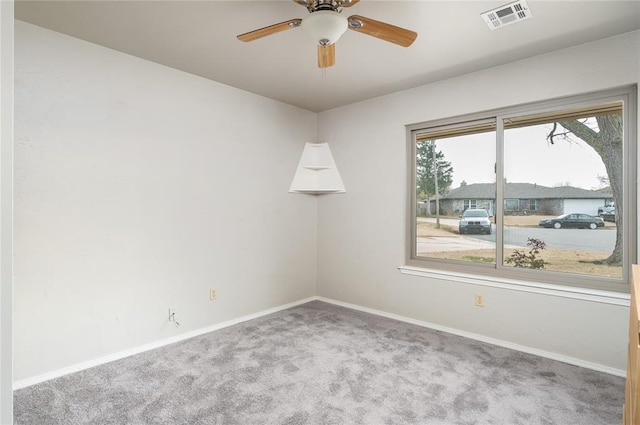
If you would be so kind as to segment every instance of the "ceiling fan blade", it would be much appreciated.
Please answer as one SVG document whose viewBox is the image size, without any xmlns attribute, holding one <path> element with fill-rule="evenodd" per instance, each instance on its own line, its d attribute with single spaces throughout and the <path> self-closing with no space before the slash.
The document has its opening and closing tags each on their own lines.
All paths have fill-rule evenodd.
<svg viewBox="0 0 640 425">
<path fill-rule="evenodd" d="M 318 54 L 318 68 L 327 68 L 335 65 L 335 43 L 325 46 L 318 44 L 317 48 Z"/>
<path fill-rule="evenodd" d="M 237 36 L 238 39 L 242 41 L 247 42 L 251 41 L 283 31 L 300 26 L 302 22 L 302 19 L 291 19 L 291 20 L 283 22 L 259 29 L 242 34 Z"/>
<path fill-rule="evenodd" d="M 417 36 L 417 33 L 403 28 L 357 15 L 353 15 L 348 18 L 349 25 L 349 29 L 369 35 L 404 47 L 409 47 L 415 40 Z"/>
</svg>

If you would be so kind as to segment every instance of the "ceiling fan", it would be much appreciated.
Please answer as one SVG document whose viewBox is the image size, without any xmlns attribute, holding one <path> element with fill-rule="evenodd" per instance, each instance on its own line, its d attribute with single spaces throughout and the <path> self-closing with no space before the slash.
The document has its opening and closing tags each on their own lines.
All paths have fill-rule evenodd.
<svg viewBox="0 0 640 425">
<path fill-rule="evenodd" d="M 302 27 L 304 33 L 308 33 L 313 40 L 317 42 L 318 68 L 326 68 L 335 65 L 335 43 L 346 30 L 350 29 L 368 35 L 405 47 L 409 47 L 417 37 L 417 33 L 412 31 L 358 15 L 353 15 L 347 18 L 340 14 L 344 7 L 351 7 L 361 0 L 292 0 L 296 3 L 306 7 L 310 14 L 303 19 L 293 19 L 242 34 L 237 36 L 240 41 L 248 42 L 293 28 Z"/>
</svg>

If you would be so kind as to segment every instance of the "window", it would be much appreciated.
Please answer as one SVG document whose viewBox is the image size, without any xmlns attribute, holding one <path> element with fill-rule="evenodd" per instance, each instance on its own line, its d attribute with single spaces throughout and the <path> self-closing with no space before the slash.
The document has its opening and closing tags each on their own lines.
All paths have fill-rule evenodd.
<svg viewBox="0 0 640 425">
<path fill-rule="evenodd" d="M 536 211 L 537 207 L 536 199 L 505 199 L 505 212 L 521 212 L 525 214 L 529 211 Z"/>
<path fill-rule="evenodd" d="M 495 263 L 495 255 L 485 253 L 495 251 L 495 240 L 491 240 L 488 235 L 494 232 L 488 215 L 492 214 L 496 191 L 494 179 L 495 157 L 495 127 L 492 120 L 488 122 L 474 123 L 467 125 L 439 128 L 428 133 L 416 135 L 415 150 L 416 187 L 415 194 L 419 199 L 436 198 L 437 202 L 430 216 L 416 218 L 415 254 L 417 258 L 429 258 L 450 259 L 452 251 L 458 253 L 457 260 L 465 262 Z M 484 239 L 468 237 L 450 238 L 451 235 L 475 234 L 476 233 L 487 235 Z M 474 211 L 485 212 L 485 217 L 468 217 L 464 215 Z"/>
<path fill-rule="evenodd" d="M 463 210 L 469 209 L 473 209 L 477 208 L 477 200 L 473 199 L 474 200 L 464 200 Z"/>
<path fill-rule="evenodd" d="M 505 199 L 505 211 L 511 212 L 512 211 L 518 211 L 519 209 L 519 204 L 520 204 L 518 199 Z"/>
<path fill-rule="evenodd" d="M 410 178 L 411 211 L 417 211 L 416 199 L 434 200 L 430 214 L 412 216 L 408 228 L 408 265 L 618 291 L 627 291 L 631 263 L 635 258 L 636 237 L 635 190 L 636 173 L 635 146 L 630 142 L 635 134 L 635 87 L 494 111 L 486 113 L 408 127 L 413 167 Z M 613 199 L 616 211 L 601 218 L 602 206 Z"/>
</svg>

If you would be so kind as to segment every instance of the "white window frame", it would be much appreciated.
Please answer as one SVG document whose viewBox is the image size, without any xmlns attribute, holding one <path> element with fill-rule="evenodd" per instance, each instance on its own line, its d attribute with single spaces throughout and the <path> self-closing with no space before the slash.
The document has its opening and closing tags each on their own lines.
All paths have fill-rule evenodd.
<svg viewBox="0 0 640 425">
<path fill-rule="evenodd" d="M 599 292 L 629 293 L 631 263 L 638 263 L 637 248 L 638 235 L 637 226 L 637 169 L 639 161 L 637 155 L 637 86 L 630 86 L 621 88 L 539 102 L 416 124 L 406 125 L 408 149 L 408 174 L 407 197 L 408 201 L 406 231 L 405 265 L 400 268 L 403 273 L 428 276 L 457 276 L 463 279 L 475 276 L 481 281 L 507 282 L 506 286 L 531 288 L 540 285 L 549 288 L 570 288 L 567 293 L 586 291 L 590 293 Z M 504 265 L 502 218 L 504 214 L 504 187 L 497 184 L 496 221 L 496 264 L 482 264 L 451 260 L 420 257 L 416 256 L 416 230 L 415 157 L 416 135 L 438 129 L 465 127 L 475 123 L 495 120 L 496 130 L 496 182 L 504 181 L 504 120 L 508 119 L 609 103 L 618 101 L 624 101 L 623 113 L 625 161 L 623 165 L 623 195 L 625 200 L 623 214 L 624 246 L 622 279 L 560 272 L 523 269 Z"/>
<path fill-rule="evenodd" d="M 463 210 L 470 209 L 475 209 L 477 206 L 477 200 L 475 199 L 465 199 L 463 202 Z"/>
</svg>

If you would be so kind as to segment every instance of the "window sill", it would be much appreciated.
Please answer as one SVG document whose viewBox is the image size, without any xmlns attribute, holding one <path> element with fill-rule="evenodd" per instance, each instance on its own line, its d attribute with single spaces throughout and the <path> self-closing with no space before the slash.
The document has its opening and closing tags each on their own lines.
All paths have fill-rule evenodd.
<svg viewBox="0 0 640 425">
<path fill-rule="evenodd" d="M 440 270 L 423 268 L 405 265 L 398 267 L 402 274 L 470 284 L 527 292 L 588 301 L 630 307 L 630 295 L 625 293 L 573 287 L 503 278 L 494 277 Z"/>
</svg>

